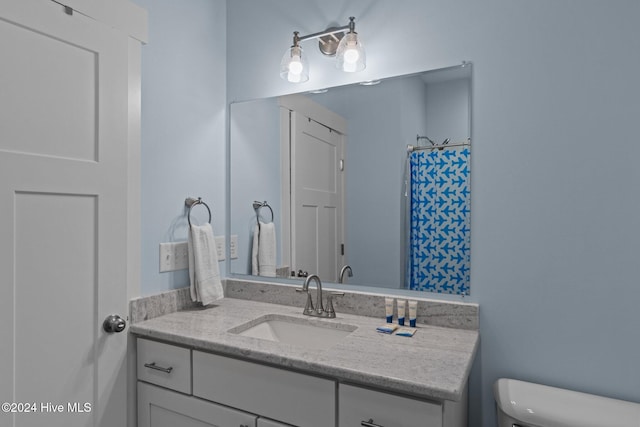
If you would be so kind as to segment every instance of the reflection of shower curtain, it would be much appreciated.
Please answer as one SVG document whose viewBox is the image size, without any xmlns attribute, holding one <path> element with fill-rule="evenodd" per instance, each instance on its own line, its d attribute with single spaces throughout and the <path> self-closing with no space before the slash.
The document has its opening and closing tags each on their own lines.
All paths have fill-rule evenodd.
<svg viewBox="0 0 640 427">
<path fill-rule="evenodd" d="M 461 294 L 469 294 L 470 239 L 469 154 L 469 147 L 458 147 L 439 150 L 421 150 L 410 153 L 411 194 L 408 268 L 407 287 L 413 290 L 426 290 L 440 293 Z"/>
</svg>

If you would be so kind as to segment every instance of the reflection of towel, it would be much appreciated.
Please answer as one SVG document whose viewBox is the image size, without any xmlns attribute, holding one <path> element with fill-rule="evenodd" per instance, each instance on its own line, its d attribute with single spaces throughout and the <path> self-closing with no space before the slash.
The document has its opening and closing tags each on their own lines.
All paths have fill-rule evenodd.
<svg viewBox="0 0 640 427">
<path fill-rule="evenodd" d="M 191 225 L 188 235 L 188 251 L 189 265 L 190 287 L 191 297 L 193 301 L 201 302 L 204 306 L 210 304 L 214 301 L 223 298 L 223 290 L 220 278 L 219 272 L 216 243 L 211 226 L 209 223 L 202 226 Z"/>
<path fill-rule="evenodd" d="M 255 226 L 253 235 L 252 254 L 252 274 L 268 277 L 276 277 L 276 239 L 275 226 L 273 222 L 269 223 L 261 223 Z"/>
</svg>

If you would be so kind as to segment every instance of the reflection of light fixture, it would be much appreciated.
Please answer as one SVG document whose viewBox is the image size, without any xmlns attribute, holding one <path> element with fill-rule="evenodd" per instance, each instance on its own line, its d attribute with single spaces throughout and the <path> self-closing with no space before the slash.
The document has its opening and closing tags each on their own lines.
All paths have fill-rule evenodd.
<svg viewBox="0 0 640 427">
<path fill-rule="evenodd" d="M 364 70 L 366 66 L 366 57 L 363 45 L 355 29 L 355 17 L 351 17 L 348 25 L 341 27 L 333 27 L 321 32 L 300 37 L 298 32 L 294 31 L 293 44 L 285 53 L 282 59 L 280 69 L 280 75 L 283 79 L 293 83 L 306 82 L 309 78 L 309 68 L 306 56 L 300 46 L 300 42 L 311 39 L 319 39 L 319 48 L 322 53 L 328 56 L 336 56 L 336 67 L 346 72 L 354 72 Z"/>
</svg>

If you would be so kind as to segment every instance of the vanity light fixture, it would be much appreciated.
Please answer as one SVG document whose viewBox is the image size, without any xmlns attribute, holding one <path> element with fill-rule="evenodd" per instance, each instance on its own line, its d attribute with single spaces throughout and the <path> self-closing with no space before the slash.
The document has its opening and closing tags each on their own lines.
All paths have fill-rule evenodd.
<svg viewBox="0 0 640 427">
<path fill-rule="evenodd" d="M 299 32 L 294 31 L 292 46 L 285 53 L 280 64 L 280 77 L 292 83 L 301 83 L 309 80 L 309 67 L 306 55 L 301 47 L 300 42 L 311 39 L 319 39 L 319 50 L 326 56 L 336 56 L 336 67 L 346 72 L 356 72 L 366 69 L 366 56 L 364 48 L 358 34 L 355 30 L 355 18 L 350 16 L 348 25 L 341 27 L 332 27 L 324 31 L 303 36 L 299 36 Z"/>
</svg>

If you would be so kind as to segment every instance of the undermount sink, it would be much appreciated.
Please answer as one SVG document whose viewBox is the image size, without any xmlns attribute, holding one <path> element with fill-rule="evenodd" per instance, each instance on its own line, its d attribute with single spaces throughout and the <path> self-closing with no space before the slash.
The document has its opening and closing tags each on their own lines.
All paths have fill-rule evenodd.
<svg viewBox="0 0 640 427">
<path fill-rule="evenodd" d="M 323 321 L 273 314 L 267 314 L 232 329 L 228 332 L 242 336 L 295 345 L 313 349 L 325 349 L 336 344 L 358 328 L 356 326 L 330 321 Z"/>
</svg>

